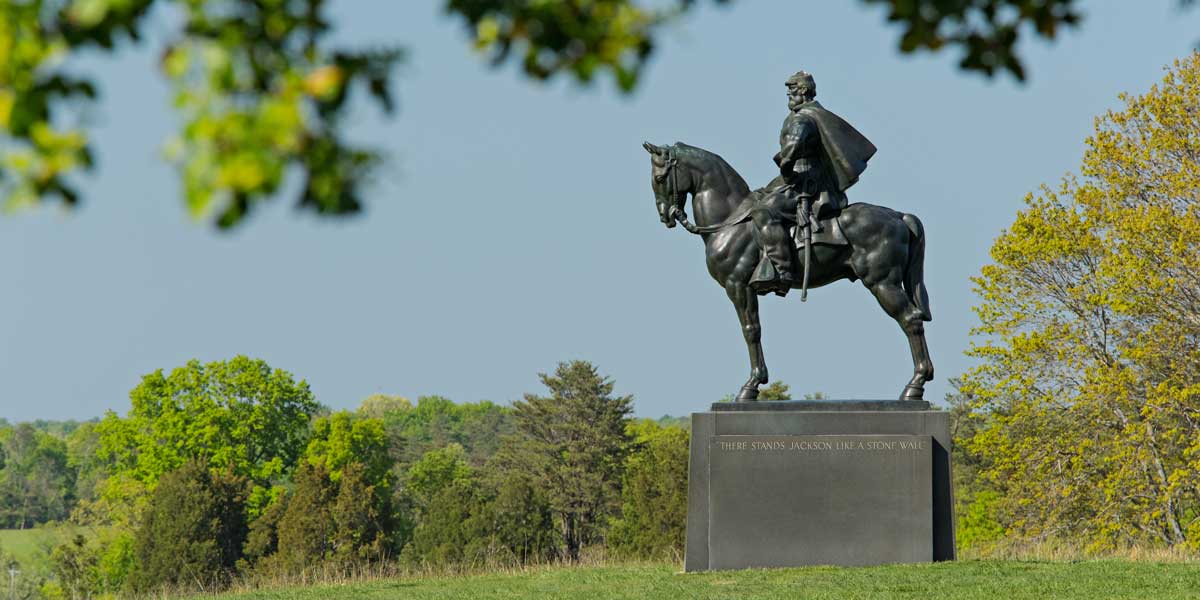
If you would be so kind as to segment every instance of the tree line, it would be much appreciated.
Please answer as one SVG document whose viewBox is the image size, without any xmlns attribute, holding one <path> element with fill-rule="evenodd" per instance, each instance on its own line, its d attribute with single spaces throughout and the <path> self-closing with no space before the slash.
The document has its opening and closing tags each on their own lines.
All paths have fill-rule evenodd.
<svg viewBox="0 0 1200 600">
<path fill-rule="evenodd" d="M 458 404 L 434 395 L 411 402 L 398 396 L 374 395 L 353 411 L 331 411 L 318 403 L 305 382 L 255 359 L 241 357 L 205 364 L 193 361 L 170 372 L 151 372 L 130 392 L 131 408 L 124 416 L 109 411 L 101 420 L 49 430 L 31 423 L 5 427 L 0 434 L 5 525 L 20 527 L 59 518 L 87 527 L 51 552 L 51 573 L 43 587 L 44 596 L 83 597 L 105 593 L 142 593 L 164 588 L 218 588 L 240 577 L 291 577 L 314 571 L 349 571 L 384 562 L 416 567 L 511 565 L 576 560 L 589 553 L 645 558 L 680 556 L 685 522 L 688 434 L 685 420 L 633 420 L 632 397 L 613 395 L 614 383 L 586 361 L 570 361 L 541 376 L 546 395 L 529 394 L 509 407 L 487 402 Z"/>
</svg>

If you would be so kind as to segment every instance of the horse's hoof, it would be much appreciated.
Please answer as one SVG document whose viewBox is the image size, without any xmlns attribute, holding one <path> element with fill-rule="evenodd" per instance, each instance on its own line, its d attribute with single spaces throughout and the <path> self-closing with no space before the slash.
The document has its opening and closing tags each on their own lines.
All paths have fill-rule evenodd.
<svg viewBox="0 0 1200 600">
<path fill-rule="evenodd" d="M 759 390 L 754 388 L 742 388 L 736 398 L 736 401 L 741 402 L 750 402 L 757 401 L 759 394 Z"/>
<path fill-rule="evenodd" d="M 900 397 L 900 400 L 923 400 L 923 393 L 924 391 L 923 386 L 916 386 L 908 383 L 905 387 Z"/>
</svg>

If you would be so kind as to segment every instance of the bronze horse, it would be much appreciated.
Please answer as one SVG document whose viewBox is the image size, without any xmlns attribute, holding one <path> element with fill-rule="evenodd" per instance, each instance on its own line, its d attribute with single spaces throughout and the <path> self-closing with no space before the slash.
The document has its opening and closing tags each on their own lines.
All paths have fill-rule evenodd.
<svg viewBox="0 0 1200 600">
<path fill-rule="evenodd" d="M 652 157 L 652 186 L 660 219 L 669 229 L 678 223 L 703 237 L 709 273 L 724 289 L 736 308 L 750 356 L 751 374 L 737 396 L 737 401 L 752 401 L 758 398 L 758 386 L 768 382 L 768 373 L 763 354 L 757 295 L 748 286 L 762 255 L 750 221 L 745 217 L 754 194 L 741 176 L 718 155 L 683 143 L 662 147 L 647 143 L 642 144 Z M 932 320 L 928 296 L 923 279 L 925 237 L 922 224 L 916 216 L 875 205 L 854 202 L 836 216 L 847 245 L 813 244 L 809 288 L 816 288 L 842 279 L 861 280 L 883 308 L 900 326 L 908 338 L 915 372 L 899 397 L 902 401 L 922 399 L 925 384 L 935 376 L 924 334 L 924 322 Z M 691 224 L 683 207 L 690 193 L 695 224 Z"/>
</svg>

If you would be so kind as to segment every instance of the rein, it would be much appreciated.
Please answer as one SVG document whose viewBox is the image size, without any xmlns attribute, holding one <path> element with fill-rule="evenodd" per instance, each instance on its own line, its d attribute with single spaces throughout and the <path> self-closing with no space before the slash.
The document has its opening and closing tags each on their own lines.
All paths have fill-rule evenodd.
<svg viewBox="0 0 1200 600">
<path fill-rule="evenodd" d="M 720 223 L 712 225 L 700 226 L 692 224 L 682 206 L 686 200 L 686 192 L 679 192 L 677 180 L 677 159 L 673 148 L 667 147 L 667 169 L 670 174 L 667 192 L 673 203 L 670 215 L 684 227 L 691 234 L 702 235 L 714 233 L 729 226 L 742 222 L 750 214 L 752 203 L 744 202 L 742 208 Z"/>
</svg>

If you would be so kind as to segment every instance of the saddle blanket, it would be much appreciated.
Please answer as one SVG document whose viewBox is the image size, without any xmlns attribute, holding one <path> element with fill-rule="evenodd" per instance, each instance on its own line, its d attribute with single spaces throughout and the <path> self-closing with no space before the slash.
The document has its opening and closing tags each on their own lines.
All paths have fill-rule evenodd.
<svg viewBox="0 0 1200 600">
<path fill-rule="evenodd" d="M 819 244 L 832 245 L 848 245 L 848 241 L 845 236 L 840 225 L 838 215 L 818 220 L 818 226 L 812 233 L 812 243 L 815 245 Z M 789 231 L 796 243 L 797 249 L 803 249 L 804 245 L 803 234 L 797 240 L 796 231 L 796 225 L 790 225 Z"/>
</svg>

